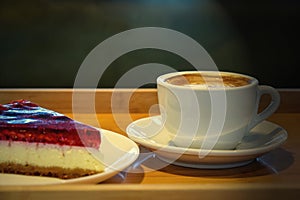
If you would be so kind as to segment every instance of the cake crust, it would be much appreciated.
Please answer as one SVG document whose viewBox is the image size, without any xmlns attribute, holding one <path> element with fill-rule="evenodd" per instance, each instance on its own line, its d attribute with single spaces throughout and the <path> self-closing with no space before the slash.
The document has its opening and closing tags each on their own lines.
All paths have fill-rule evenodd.
<svg viewBox="0 0 300 200">
<path fill-rule="evenodd" d="M 99 171 L 79 168 L 72 168 L 50 167 L 44 167 L 27 164 L 28 165 L 21 165 L 21 164 L 5 162 L 6 163 L 0 163 L 0 167 L 1 173 L 6 173 L 15 174 L 26 175 L 39 176 L 54 177 L 64 179 L 78 178 L 79 177 L 87 176 L 99 173 Z"/>
</svg>

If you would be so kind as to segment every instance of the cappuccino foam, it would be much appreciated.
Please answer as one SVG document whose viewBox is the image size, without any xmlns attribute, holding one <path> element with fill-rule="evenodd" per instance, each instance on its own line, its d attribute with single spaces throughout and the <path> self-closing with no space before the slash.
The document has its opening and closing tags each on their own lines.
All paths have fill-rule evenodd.
<svg viewBox="0 0 300 200">
<path fill-rule="evenodd" d="M 187 74 L 179 75 L 172 77 L 169 78 L 165 80 L 166 82 L 174 85 L 183 86 L 188 86 L 198 88 L 212 88 L 235 87 L 239 87 L 247 85 L 251 83 L 251 79 L 250 79 L 246 77 L 237 75 L 229 74 L 214 75 L 206 74 L 202 74 L 202 76 L 199 72 L 199 74 Z"/>
</svg>

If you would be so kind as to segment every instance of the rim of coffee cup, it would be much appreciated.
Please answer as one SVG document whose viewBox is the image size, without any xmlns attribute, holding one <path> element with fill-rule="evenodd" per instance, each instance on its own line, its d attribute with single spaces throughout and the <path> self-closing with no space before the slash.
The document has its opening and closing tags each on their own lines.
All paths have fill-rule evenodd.
<svg viewBox="0 0 300 200">
<path fill-rule="evenodd" d="M 168 85 L 166 86 L 171 87 L 179 89 L 179 88 L 183 89 L 202 90 L 232 90 L 243 89 L 254 86 L 254 85 L 258 85 L 258 80 L 255 78 L 248 75 L 238 73 L 234 72 L 220 71 L 182 71 L 178 72 L 173 72 L 161 75 L 157 78 L 157 84 L 164 85 Z M 185 85 L 177 85 L 169 83 L 166 80 L 177 75 L 192 74 L 218 74 L 241 76 L 250 79 L 249 84 L 241 86 L 231 87 L 205 87 L 207 88 L 199 87 L 192 87 Z"/>
</svg>

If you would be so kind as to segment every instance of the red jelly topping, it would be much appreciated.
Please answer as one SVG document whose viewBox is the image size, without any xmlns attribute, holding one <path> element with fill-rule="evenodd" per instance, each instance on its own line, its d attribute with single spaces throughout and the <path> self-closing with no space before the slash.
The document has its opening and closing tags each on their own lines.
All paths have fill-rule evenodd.
<svg viewBox="0 0 300 200">
<path fill-rule="evenodd" d="M 0 105 L 0 140 L 21 141 L 64 145 L 79 146 L 84 146 L 88 147 L 99 148 L 101 140 L 99 131 L 92 127 L 73 120 L 62 114 L 41 107 L 29 101 L 23 100 L 19 100 L 17 101 L 13 101 L 8 104 Z"/>
</svg>

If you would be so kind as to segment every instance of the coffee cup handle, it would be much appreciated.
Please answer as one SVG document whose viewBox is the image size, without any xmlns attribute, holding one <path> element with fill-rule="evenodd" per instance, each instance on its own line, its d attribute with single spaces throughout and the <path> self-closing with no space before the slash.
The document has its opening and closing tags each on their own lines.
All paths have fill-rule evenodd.
<svg viewBox="0 0 300 200">
<path fill-rule="evenodd" d="M 256 126 L 258 124 L 267 118 L 275 112 L 278 107 L 280 103 L 280 96 L 278 92 L 275 88 L 268 86 L 267 86 L 261 85 L 263 86 L 258 86 L 257 105 L 256 111 L 252 120 L 249 124 L 248 126 L 248 130 L 250 130 Z M 269 95 L 271 96 L 271 100 L 269 104 L 264 110 L 257 114 L 261 96 L 265 94 Z"/>
</svg>

